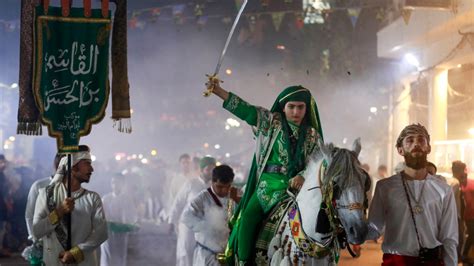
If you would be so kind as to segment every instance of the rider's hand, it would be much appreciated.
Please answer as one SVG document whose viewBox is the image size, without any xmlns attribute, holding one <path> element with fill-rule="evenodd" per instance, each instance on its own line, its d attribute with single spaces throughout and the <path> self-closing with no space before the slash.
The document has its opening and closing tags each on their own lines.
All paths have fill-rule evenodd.
<svg viewBox="0 0 474 266">
<path fill-rule="evenodd" d="M 294 177 L 289 180 L 289 184 L 292 189 L 295 189 L 299 191 L 304 183 L 305 179 L 301 176 L 300 177 L 299 175 Z"/>
<path fill-rule="evenodd" d="M 240 193 L 239 189 L 235 187 L 231 187 L 229 192 L 229 196 L 234 202 L 239 203 L 241 199 Z"/>
</svg>

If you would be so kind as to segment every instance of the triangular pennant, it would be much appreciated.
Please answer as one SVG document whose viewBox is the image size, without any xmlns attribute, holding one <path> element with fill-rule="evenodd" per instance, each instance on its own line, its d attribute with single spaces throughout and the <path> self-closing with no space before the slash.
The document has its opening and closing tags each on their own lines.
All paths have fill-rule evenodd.
<svg viewBox="0 0 474 266">
<path fill-rule="evenodd" d="M 185 7 L 186 7 L 185 4 L 181 4 L 177 5 L 174 5 L 172 8 L 172 13 L 174 17 L 183 15 Z"/>
<path fill-rule="evenodd" d="M 384 8 L 379 8 L 376 12 L 376 20 L 378 20 L 380 22 L 384 21 L 386 16 L 386 12 Z"/>
<path fill-rule="evenodd" d="M 154 16 L 159 16 L 161 13 L 161 9 L 159 8 L 152 8 L 151 11 L 151 15 Z"/>
<path fill-rule="evenodd" d="M 348 8 L 347 11 L 349 16 L 351 20 L 351 22 L 354 28 L 355 28 L 357 21 L 361 11 L 361 8 Z"/>
<path fill-rule="evenodd" d="M 412 11 L 411 9 L 403 9 L 401 13 L 402 13 L 402 16 L 405 23 L 407 26 L 409 23 L 409 21 L 411 17 Z"/>
<path fill-rule="evenodd" d="M 202 4 L 200 5 L 201 4 L 196 4 L 194 9 L 194 13 L 195 17 L 199 17 L 203 15 L 203 8 L 204 8 Z"/>
<path fill-rule="evenodd" d="M 285 15 L 285 12 L 274 12 L 270 15 L 272 15 L 272 19 L 273 23 L 274 26 L 276 31 L 279 31 L 282 21 Z"/>
</svg>

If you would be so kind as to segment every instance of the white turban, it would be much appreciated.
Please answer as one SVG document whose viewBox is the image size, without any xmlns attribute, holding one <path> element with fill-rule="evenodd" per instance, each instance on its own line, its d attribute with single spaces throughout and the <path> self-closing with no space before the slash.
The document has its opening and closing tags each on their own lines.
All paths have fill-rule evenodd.
<svg viewBox="0 0 474 266">
<path fill-rule="evenodd" d="M 64 177 L 67 172 L 67 168 L 68 156 L 64 156 L 60 161 L 56 172 L 50 184 L 54 186 L 53 195 L 53 199 L 57 206 L 67 197 L 67 193 L 66 186 L 62 182 Z M 82 160 L 91 160 L 90 151 L 79 151 L 81 152 L 72 153 L 71 157 L 72 159 L 71 167 L 78 163 Z"/>
<path fill-rule="evenodd" d="M 62 157 L 58 165 L 57 171 L 56 172 L 53 178 L 50 183 L 51 184 L 55 183 L 62 182 L 63 179 L 66 173 L 67 166 L 68 160 L 68 156 L 63 156 L 65 157 Z M 78 163 L 82 160 L 91 160 L 91 156 L 90 151 L 79 151 L 81 152 L 76 152 L 71 155 L 72 160 L 71 167 L 72 167 Z"/>
</svg>

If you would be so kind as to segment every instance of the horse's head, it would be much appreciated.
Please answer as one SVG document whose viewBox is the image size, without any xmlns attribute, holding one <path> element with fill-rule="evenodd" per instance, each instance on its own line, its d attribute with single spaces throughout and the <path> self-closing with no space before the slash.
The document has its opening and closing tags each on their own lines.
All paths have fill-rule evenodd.
<svg viewBox="0 0 474 266">
<path fill-rule="evenodd" d="M 356 139 L 352 150 L 334 147 L 331 145 L 322 146 L 321 151 L 323 153 L 327 163 L 327 167 L 324 175 L 323 186 L 332 186 L 332 202 L 341 223 L 346 233 L 349 243 L 358 244 L 364 242 L 368 231 L 368 225 L 365 213 L 367 206 L 367 199 L 366 192 L 370 189 L 371 181 L 369 176 L 362 168 L 358 159 L 360 148 L 360 140 Z"/>
</svg>

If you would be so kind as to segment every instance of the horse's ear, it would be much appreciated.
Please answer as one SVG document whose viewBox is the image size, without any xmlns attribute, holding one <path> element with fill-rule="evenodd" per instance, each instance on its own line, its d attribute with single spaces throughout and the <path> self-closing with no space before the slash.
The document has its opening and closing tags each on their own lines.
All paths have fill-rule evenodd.
<svg viewBox="0 0 474 266">
<path fill-rule="evenodd" d="M 360 153 L 361 149 L 361 141 L 360 137 L 356 139 L 355 139 L 352 146 L 352 150 L 356 155 L 356 157 L 358 157 Z"/>
<path fill-rule="evenodd" d="M 326 146 L 321 138 L 318 138 L 317 145 L 318 145 L 322 155 L 326 158 L 327 156 L 330 152 L 330 149 L 329 151 L 327 144 Z"/>
</svg>

